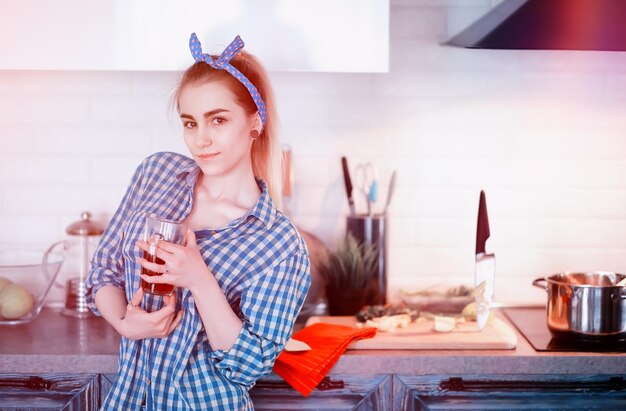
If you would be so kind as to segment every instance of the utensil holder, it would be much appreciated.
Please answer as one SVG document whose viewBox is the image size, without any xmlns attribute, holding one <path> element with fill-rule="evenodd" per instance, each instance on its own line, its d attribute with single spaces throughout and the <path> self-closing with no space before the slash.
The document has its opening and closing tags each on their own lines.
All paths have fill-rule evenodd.
<svg viewBox="0 0 626 411">
<path fill-rule="evenodd" d="M 378 253 L 378 262 L 377 267 L 372 276 L 371 284 L 366 299 L 366 305 L 385 305 L 387 301 L 387 218 L 383 215 L 358 215 L 356 216 L 348 215 L 347 220 L 346 232 L 352 234 L 359 243 L 363 243 L 367 245 L 376 245 Z"/>
</svg>

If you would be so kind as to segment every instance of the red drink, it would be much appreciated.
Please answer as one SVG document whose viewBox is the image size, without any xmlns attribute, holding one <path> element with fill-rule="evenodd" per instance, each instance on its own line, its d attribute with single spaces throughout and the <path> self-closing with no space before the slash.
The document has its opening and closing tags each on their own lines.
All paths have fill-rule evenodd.
<svg viewBox="0 0 626 411">
<path fill-rule="evenodd" d="M 165 241 L 180 245 L 184 244 L 185 235 L 187 231 L 187 225 L 184 223 L 166 219 L 154 214 L 150 214 L 146 216 L 146 222 L 143 239 L 148 243 L 148 251 L 143 251 L 143 258 L 147 261 L 162 265 L 166 264 L 163 260 L 156 257 L 159 241 Z M 143 292 L 165 296 L 170 296 L 173 292 L 173 285 L 169 284 L 150 284 L 142 279 L 141 284 Z M 162 272 L 155 272 L 142 267 L 141 273 L 150 276 L 161 276 Z"/>
<path fill-rule="evenodd" d="M 141 280 L 141 286 L 143 291 L 154 294 L 164 296 L 168 296 L 172 294 L 173 290 L 173 285 L 167 284 L 155 284 L 149 283 L 142 279 Z M 158 264 L 164 264 L 165 262 L 161 259 L 143 250 L 143 258 L 148 261 Z M 151 271 L 147 269 L 142 266 L 141 273 L 150 276 L 159 276 L 163 273 Z"/>
</svg>

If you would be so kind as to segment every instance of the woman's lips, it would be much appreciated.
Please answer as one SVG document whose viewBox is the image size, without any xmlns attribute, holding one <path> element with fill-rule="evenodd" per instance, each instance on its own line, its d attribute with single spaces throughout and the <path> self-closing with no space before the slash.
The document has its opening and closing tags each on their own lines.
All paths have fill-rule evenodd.
<svg viewBox="0 0 626 411">
<path fill-rule="evenodd" d="M 221 153 L 210 153 L 208 154 L 197 154 L 197 156 L 199 159 L 206 160 L 210 160 L 214 158 L 220 154 Z"/>
</svg>

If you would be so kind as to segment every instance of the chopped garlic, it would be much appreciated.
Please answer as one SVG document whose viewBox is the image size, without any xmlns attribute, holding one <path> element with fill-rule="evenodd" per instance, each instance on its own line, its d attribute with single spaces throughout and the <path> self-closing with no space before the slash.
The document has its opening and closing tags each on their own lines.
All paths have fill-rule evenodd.
<svg viewBox="0 0 626 411">
<path fill-rule="evenodd" d="M 385 332 L 394 332 L 398 328 L 405 328 L 411 323 L 411 319 L 410 315 L 404 314 L 398 314 L 400 315 L 386 316 L 379 317 L 369 320 L 364 323 L 360 323 L 356 325 L 360 328 L 364 326 L 377 328 L 378 331 Z"/>
<path fill-rule="evenodd" d="M 434 321 L 434 330 L 438 332 L 449 332 L 453 330 L 456 324 L 456 319 L 452 317 L 440 316 L 435 316 Z"/>
</svg>

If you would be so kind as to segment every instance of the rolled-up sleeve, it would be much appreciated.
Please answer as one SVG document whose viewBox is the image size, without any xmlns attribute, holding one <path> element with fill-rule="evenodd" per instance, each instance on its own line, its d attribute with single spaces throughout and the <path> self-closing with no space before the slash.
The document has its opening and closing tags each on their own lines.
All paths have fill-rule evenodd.
<svg viewBox="0 0 626 411">
<path fill-rule="evenodd" d="M 95 296 L 98 290 L 106 285 L 112 285 L 124 289 L 125 280 L 122 250 L 122 242 L 124 235 L 123 227 L 132 211 L 141 186 L 145 160 L 136 170 L 121 202 L 104 232 L 95 251 L 91 261 L 91 268 L 85 282 L 86 292 L 86 300 L 89 308 L 97 315 L 101 315 L 95 304 Z"/>
<path fill-rule="evenodd" d="M 243 326 L 233 346 L 228 350 L 214 350 L 208 354 L 216 360 L 216 367 L 226 378 L 238 384 L 251 388 L 258 378 L 271 372 L 275 361 L 292 333 L 293 326 L 303 304 L 310 285 L 310 263 L 308 254 L 303 249 L 293 253 L 275 267 L 259 276 L 242 294 L 240 306 L 243 317 Z"/>
</svg>

